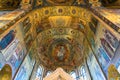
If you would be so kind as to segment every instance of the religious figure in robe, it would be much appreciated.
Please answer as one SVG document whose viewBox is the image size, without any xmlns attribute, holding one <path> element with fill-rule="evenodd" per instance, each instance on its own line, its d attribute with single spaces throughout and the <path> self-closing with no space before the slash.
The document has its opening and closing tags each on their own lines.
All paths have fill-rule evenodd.
<svg viewBox="0 0 120 80">
<path fill-rule="evenodd" d="M 63 60 L 64 58 L 65 53 L 65 49 L 64 46 L 60 46 L 59 50 L 57 52 L 57 56 L 59 60 Z"/>
</svg>

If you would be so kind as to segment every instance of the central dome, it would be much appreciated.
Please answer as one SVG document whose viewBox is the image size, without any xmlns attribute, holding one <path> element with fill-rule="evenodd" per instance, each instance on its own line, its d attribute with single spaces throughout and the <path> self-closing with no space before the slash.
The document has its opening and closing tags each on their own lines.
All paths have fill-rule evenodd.
<svg viewBox="0 0 120 80">
<path fill-rule="evenodd" d="M 54 70 L 58 67 L 62 67 L 64 69 L 68 71 L 70 71 L 74 69 L 82 64 L 85 56 L 83 55 L 83 51 L 84 51 L 83 47 L 84 41 L 83 43 L 84 38 L 83 35 L 85 35 L 81 32 L 80 31 L 65 27 L 63 28 L 64 27 L 60 27 L 58 28 L 54 28 L 46 30 L 40 33 L 37 39 L 38 43 L 38 53 L 40 61 L 43 65 L 44 66 L 48 69 L 50 70 Z"/>
<path fill-rule="evenodd" d="M 70 65 L 67 63 L 70 63 L 72 60 L 74 55 L 73 54 L 74 51 L 73 50 L 72 46 L 67 40 L 63 39 L 58 39 L 54 41 L 49 47 L 48 53 L 51 60 L 52 61 L 54 61 L 54 64 L 59 67 L 60 67 L 66 64 L 66 65 Z"/>
</svg>

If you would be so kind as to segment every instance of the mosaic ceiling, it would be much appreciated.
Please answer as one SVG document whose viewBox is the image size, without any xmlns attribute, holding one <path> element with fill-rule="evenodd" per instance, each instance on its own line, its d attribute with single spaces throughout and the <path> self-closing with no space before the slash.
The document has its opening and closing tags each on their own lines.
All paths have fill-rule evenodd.
<svg viewBox="0 0 120 80">
<path fill-rule="evenodd" d="M 44 65 L 43 66 L 50 70 L 54 70 L 58 67 L 61 67 L 68 71 L 71 70 L 72 70 L 81 65 L 84 61 L 88 53 L 90 45 L 89 47 L 89 44 L 88 39 L 91 40 L 91 38 L 95 38 L 93 37 L 93 33 L 89 26 L 91 22 L 92 24 L 91 18 L 92 16 L 88 10 L 84 8 L 73 6 L 51 6 L 47 7 L 46 7 L 39 9 L 39 8 L 32 11 L 31 11 L 23 22 L 23 25 L 25 25 L 29 23 L 33 26 L 35 26 L 34 29 L 35 30 L 30 32 L 34 32 L 36 29 L 37 35 L 37 40 L 36 38 L 37 43 L 38 53 L 40 62 Z M 72 5 L 74 1 L 74 0 L 55 0 L 57 1 L 51 0 L 46 0 L 47 3 L 51 5 Z M 23 0 L 20 5 L 24 7 L 22 8 L 26 8 L 25 4 L 26 5 L 29 5 L 27 4 L 32 3 L 28 0 Z M 82 0 L 76 0 L 79 4 L 85 2 Z M 40 0 L 36 2 L 38 3 L 38 5 L 42 4 L 42 1 Z M 91 3 L 95 3 L 99 0 L 93 0 L 95 1 L 91 1 Z M 28 27 L 25 31 L 26 33 L 27 31 Z M 29 37 L 30 36 L 26 37 L 29 38 Z M 29 44 L 30 43 L 26 44 L 29 45 Z M 33 33 L 32 35 L 34 35 Z"/>
<path fill-rule="evenodd" d="M 89 53 L 90 48 L 92 53 L 92 48 L 95 48 L 95 41 L 94 41 L 96 37 L 94 36 L 96 31 L 97 22 L 98 21 L 93 18 L 92 14 L 87 7 L 90 6 L 96 7 L 101 6 L 101 2 L 98 1 L 100 0 L 0 0 L 0 9 L 3 10 L 14 10 L 18 8 L 20 8 L 24 11 L 19 14 L 19 15 L 23 13 L 29 8 L 31 11 L 30 13 L 26 13 L 22 16 L 24 16 L 22 20 L 25 38 L 24 38 L 26 46 L 28 51 L 32 43 L 34 44 L 33 53 L 37 53 L 38 54 L 34 54 L 37 61 L 38 60 L 46 69 L 47 70 L 54 70 L 59 67 L 61 67 L 66 71 L 71 71 L 82 65 L 84 62 Z M 14 19 L 19 20 L 21 17 L 19 16 L 19 19 L 16 18 L 18 15 L 14 15 L 18 12 L 14 12 L 10 15 L 6 15 L 8 16 L 5 18 L 4 16 L 4 19 L 10 19 L 10 20 L 14 18 Z M 119 0 L 113 1 L 115 0 L 101 0 L 103 5 L 105 6 L 114 3 Z M 9 26 L 10 25 L 3 27 L 0 34 L 2 34 Z M 14 23 L 17 22 L 13 20 L 12 22 Z M 10 69 L 8 71 L 11 72 Z M 5 71 L 7 72 L 5 69 L 3 72 Z M 2 16 L 1 19 L 3 20 Z M 36 40 L 33 42 L 31 41 Z M 30 32 L 27 31 L 29 30 Z M 9 74 L 8 77 L 9 79 Z"/>
<path fill-rule="evenodd" d="M 54 28 L 41 32 L 41 34 L 39 34 L 38 41 L 38 43 L 42 43 L 38 45 L 39 49 L 37 50 L 39 50 L 38 54 L 43 65 L 50 69 L 54 70 L 58 67 L 61 67 L 65 69 L 65 70 L 68 69 L 73 69 L 81 64 L 84 60 L 84 58 L 86 54 L 83 53 L 83 47 L 85 46 L 83 46 L 85 42 L 84 41 L 85 38 L 84 37 L 83 33 L 77 30 L 74 30 L 70 28 L 67 28 L 63 27 L 65 28 L 59 27 L 61 28 Z"/>
<path fill-rule="evenodd" d="M 90 12 L 83 8 L 74 7 L 62 6 L 57 6 L 55 7 L 48 7 L 40 9 L 33 11 L 35 15 L 35 19 L 32 19 L 37 26 L 36 25 L 37 37 L 37 45 L 38 49 L 39 60 L 43 66 L 47 68 L 49 70 L 54 70 L 58 67 L 62 67 L 63 68 L 67 71 L 72 70 L 81 65 L 86 57 L 89 50 L 89 47 L 88 42 L 86 38 L 86 35 L 88 35 L 88 38 L 91 37 L 92 33 L 89 27 L 88 28 L 90 21 L 91 23 L 91 14 L 89 14 Z M 32 16 L 30 16 L 30 19 L 34 17 Z M 39 21 L 41 21 L 38 23 L 36 22 Z M 35 21 L 36 19 L 37 21 Z M 89 33 L 86 33 L 87 32 Z"/>
</svg>

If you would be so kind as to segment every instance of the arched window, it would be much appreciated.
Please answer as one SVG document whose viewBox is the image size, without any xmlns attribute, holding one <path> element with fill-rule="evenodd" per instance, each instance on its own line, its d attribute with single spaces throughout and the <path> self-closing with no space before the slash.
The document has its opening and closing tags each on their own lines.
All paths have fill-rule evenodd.
<svg viewBox="0 0 120 80">
<path fill-rule="evenodd" d="M 43 78 L 44 69 L 42 65 L 40 65 L 37 70 L 36 75 L 36 76 L 35 80 L 42 80 Z"/>
<path fill-rule="evenodd" d="M 77 80 L 76 72 L 74 71 L 73 71 L 69 74 L 76 80 Z"/>
<path fill-rule="evenodd" d="M 82 80 L 87 80 L 87 75 L 85 66 L 84 65 L 78 68 L 79 75 L 79 79 Z"/>
<path fill-rule="evenodd" d="M 47 71 L 46 76 L 50 75 L 52 72 L 51 71 Z"/>
<path fill-rule="evenodd" d="M 15 32 L 16 31 L 12 30 L 0 40 L 0 50 L 2 50 L 6 48 L 13 40 L 15 37 Z"/>
</svg>

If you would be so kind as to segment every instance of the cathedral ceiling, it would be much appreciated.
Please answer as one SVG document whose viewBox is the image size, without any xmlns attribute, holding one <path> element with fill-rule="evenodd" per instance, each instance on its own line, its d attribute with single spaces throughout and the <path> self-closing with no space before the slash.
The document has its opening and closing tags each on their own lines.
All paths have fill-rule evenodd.
<svg viewBox="0 0 120 80">
<path fill-rule="evenodd" d="M 37 45 L 39 46 L 38 50 L 39 50 L 38 54 L 40 58 L 39 58 L 42 62 L 42 64 L 48 68 L 53 70 L 57 68 L 57 67 L 61 67 L 65 69 L 65 70 L 68 69 L 73 69 L 78 66 L 82 63 L 86 54 L 83 53 L 83 46 L 85 42 L 84 41 L 85 39 L 83 33 L 77 30 L 71 29 L 72 28 L 67 28 L 63 27 L 65 28 L 59 27 L 61 28 L 54 28 L 41 32 L 38 37 L 38 43 L 41 43 Z"/>
<path fill-rule="evenodd" d="M 49 70 L 54 70 L 58 67 L 61 67 L 68 71 L 68 70 L 72 70 L 81 65 L 86 57 L 88 53 L 89 49 L 89 44 L 88 40 L 92 40 L 90 39 L 95 37 L 93 37 L 93 33 L 89 27 L 92 22 L 91 20 L 92 18 L 91 12 L 84 8 L 73 6 L 48 6 L 50 7 L 38 8 L 36 9 L 27 14 L 24 18 L 22 22 L 24 26 L 30 23 L 31 26 L 35 26 L 29 31 L 31 31 L 33 37 L 36 38 L 33 36 L 37 36 L 36 40 L 37 42 L 38 56 L 39 56 L 38 58 L 43 65 L 44 66 Z M 75 1 L 71 0 L 55 0 L 57 1 L 51 0 L 51 3 L 50 1 L 46 1 L 51 5 L 55 4 L 56 5 L 70 5 Z M 24 0 L 27 2 L 22 1 L 22 4 L 26 5 L 28 0 Z M 25 32 L 27 32 L 27 28 L 29 30 L 30 29 L 28 26 L 25 28 Z M 38 32 L 35 34 L 33 33 Z M 68 1 L 70 2 L 67 2 Z M 28 33 L 29 34 L 30 32 Z"/>
<path fill-rule="evenodd" d="M 91 16 L 90 12 L 83 8 L 74 7 L 64 6 L 58 6 L 54 7 L 48 7 L 34 10 L 32 13 L 35 13 L 31 16 L 29 16 L 30 20 L 33 20 L 30 22 L 35 22 L 32 24 L 36 25 L 37 37 L 37 43 L 39 59 L 43 65 L 44 66 L 48 69 L 50 70 L 54 70 L 58 67 L 61 67 L 68 71 L 71 70 L 72 70 L 81 65 L 84 61 L 85 57 L 86 57 L 89 50 L 89 47 L 88 42 L 86 38 L 86 35 L 88 35 L 88 38 L 92 36 L 92 33 L 89 27 L 88 28 L 90 21 L 91 23 Z"/>
<path fill-rule="evenodd" d="M 22 21 L 25 36 L 24 40 L 29 40 L 32 35 L 33 39 L 33 40 L 37 41 L 36 43 L 37 49 L 38 50 L 36 50 L 38 54 L 37 55 L 38 59 L 36 58 L 39 62 L 43 64 L 43 66 L 47 68 L 49 70 L 54 70 L 58 67 L 61 67 L 68 71 L 70 71 L 83 64 L 85 59 L 89 51 L 90 47 L 88 40 L 94 40 L 93 31 L 91 31 L 90 27 L 92 24 L 92 17 L 91 12 L 84 8 L 73 6 L 50 6 L 52 7 L 48 7 L 40 8 L 36 9 L 27 14 L 26 15 L 22 20 L 21 18 L 20 24 Z M 27 45 L 29 45 L 32 43 L 28 41 L 29 42 L 25 44 Z M 2 30 L 6 30 L 8 28 L 6 28 Z M 26 47 L 29 49 L 30 46 Z M 6 25 L 5 27 L 7 27 Z"/>
</svg>

